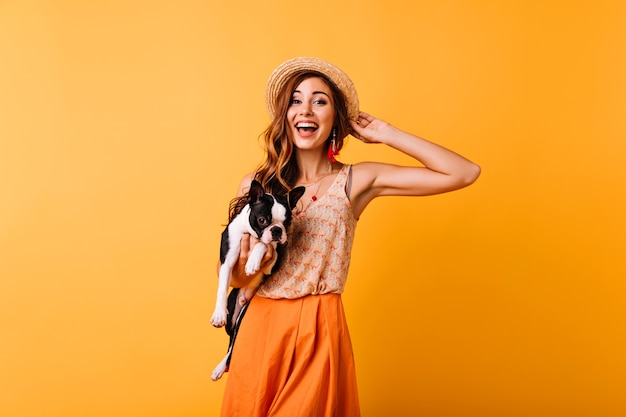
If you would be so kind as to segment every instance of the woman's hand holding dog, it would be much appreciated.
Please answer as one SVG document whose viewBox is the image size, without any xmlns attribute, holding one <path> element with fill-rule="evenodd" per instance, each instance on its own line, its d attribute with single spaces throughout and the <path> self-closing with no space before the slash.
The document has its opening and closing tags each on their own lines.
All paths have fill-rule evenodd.
<svg viewBox="0 0 626 417">
<path fill-rule="evenodd" d="M 273 245 L 267 245 L 267 251 L 264 256 L 258 273 L 254 275 L 247 275 L 245 269 L 251 250 L 257 244 L 262 244 L 258 238 L 245 234 L 241 241 L 241 245 L 239 258 L 233 269 L 231 284 L 232 287 L 239 288 L 247 286 L 254 278 L 263 273 L 262 271 L 275 260 L 276 254 Z"/>
</svg>

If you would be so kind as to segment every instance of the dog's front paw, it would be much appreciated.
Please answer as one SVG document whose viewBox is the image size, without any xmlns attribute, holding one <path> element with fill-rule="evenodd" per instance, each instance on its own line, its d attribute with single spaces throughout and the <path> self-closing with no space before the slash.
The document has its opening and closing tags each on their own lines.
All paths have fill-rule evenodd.
<svg viewBox="0 0 626 417">
<path fill-rule="evenodd" d="M 215 327 L 222 327 L 226 324 L 227 320 L 227 310 L 215 310 L 211 319 L 211 324 Z"/>
<path fill-rule="evenodd" d="M 248 261 L 246 264 L 245 269 L 246 274 L 249 276 L 251 276 L 255 274 L 259 271 L 260 267 L 260 264 L 256 264 L 258 263 Z"/>
<path fill-rule="evenodd" d="M 245 271 L 247 275 L 253 275 L 257 273 L 260 269 L 261 263 L 265 254 L 268 248 L 263 244 L 259 242 L 253 249 L 250 254 L 245 267 Z"/>
</svg>

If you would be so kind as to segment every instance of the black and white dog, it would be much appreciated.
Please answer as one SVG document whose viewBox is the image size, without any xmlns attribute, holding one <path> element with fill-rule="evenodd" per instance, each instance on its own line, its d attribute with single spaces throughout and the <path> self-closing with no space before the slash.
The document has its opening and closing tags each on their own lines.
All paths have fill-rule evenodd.
<svg viewBox="0 0 626 417">
<path fill-rule="evenodd" d="M 212 325 L 216 327 L 225 326 L 230 338 L 229 346 L 227 354 L 214 370 L 212 374 L 213 381 L 219 379 L 228 368 L 233 347 L 239 324 L 246 310 L 249 299 L 254 295 L 264 276 L 270 274 L 278 265 L 282 257 L 287 239 L 287 231 L 291 223 L 292 211 L 305 191 L 305 187 L 296 187 L 284 196 L 275 196 L 265 192 L 259 181 L 253 180 L 247 196 L 247 203 L 226 227 L 222 234 L 220 250 L 220 261 L 219 278 L 215 310 L 211 319 Z M 259 272 L 262 260 L 268 249 L 266 245 L 272 244 L 276 248 L 277 254 L 276 260 L 242 288 L 234 288 L 229 295 L 228 290 L 231 285 L 232 270 L 239 257 L 242 237 L 247 233 L 261 241 L 253 247 L 245 266 L 246 275 L 253 275 Z"/>
</svg>

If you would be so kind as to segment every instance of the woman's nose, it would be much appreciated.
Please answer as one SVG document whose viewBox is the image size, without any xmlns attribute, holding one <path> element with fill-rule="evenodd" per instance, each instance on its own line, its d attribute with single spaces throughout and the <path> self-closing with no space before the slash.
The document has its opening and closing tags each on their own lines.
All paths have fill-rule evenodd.
<svg viewBox="0 0 626 417">
<path fill-rule="evenodd" d="M 312 113 L 312 106 L 308 103 L 302 103 L 301 107 L 300 108 L 300 113 L 303 115 L 311 115 Z"/>
</svg>

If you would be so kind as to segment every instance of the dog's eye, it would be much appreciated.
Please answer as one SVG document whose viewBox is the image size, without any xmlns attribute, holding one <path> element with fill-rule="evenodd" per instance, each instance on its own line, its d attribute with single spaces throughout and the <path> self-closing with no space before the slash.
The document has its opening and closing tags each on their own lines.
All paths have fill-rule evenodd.
<svg viewBox="0 0 626 417">
<path fill-rule="evenodd" d="M 258 220 L 259 225 L 264 226 L 268 224 L 268 220 L 264 217 L 259 217 Z"/>
</svg>

